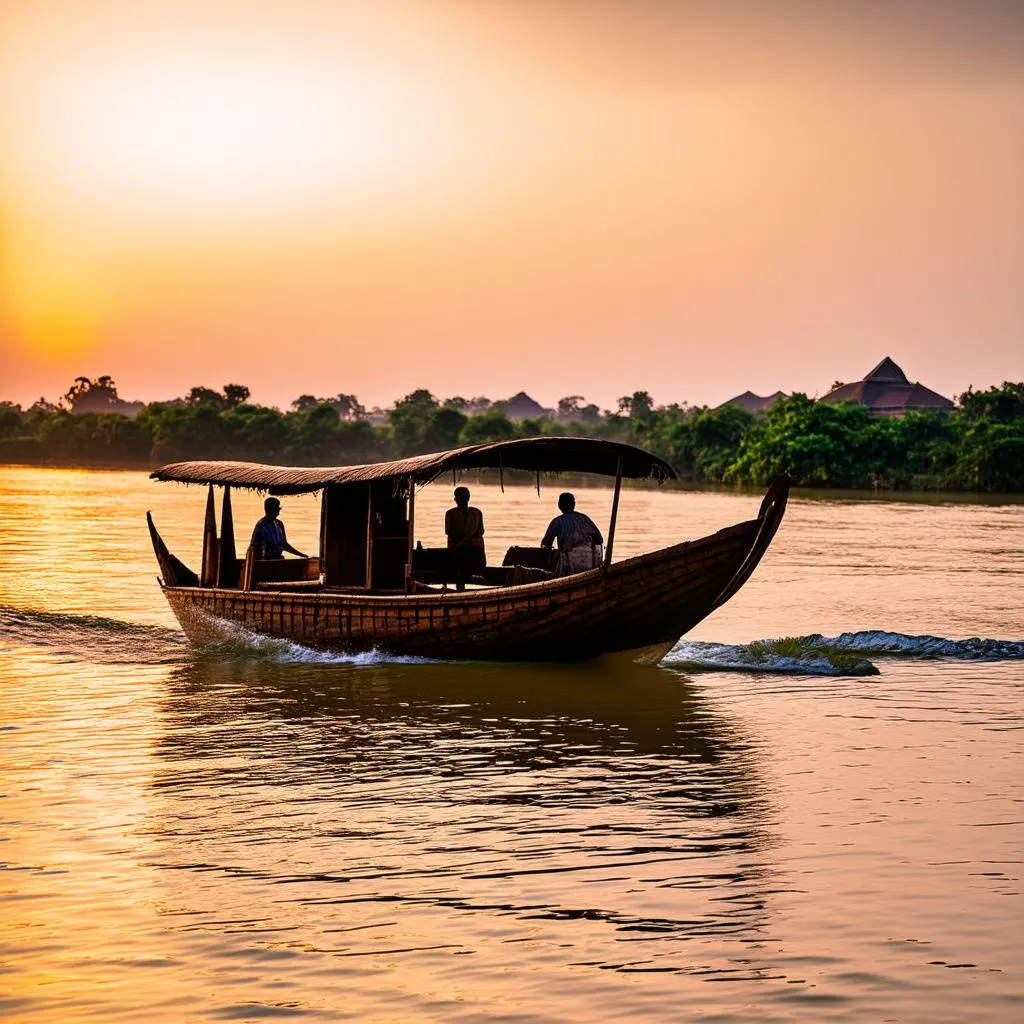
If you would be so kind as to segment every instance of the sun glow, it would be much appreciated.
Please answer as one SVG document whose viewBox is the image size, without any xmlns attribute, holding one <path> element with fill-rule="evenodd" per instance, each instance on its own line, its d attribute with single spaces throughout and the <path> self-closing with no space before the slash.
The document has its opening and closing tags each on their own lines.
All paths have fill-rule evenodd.
<svg viewBox="0 0 1024 1024">
<path fill-rule="evenodd" d="M 427 73 L 414 81 L 355 48 L 341 59 L 314 46 L 303 52 L 262 39 L 192 40 L 179 33 L 160 39 L 89 37 L 79 50 L 58 45 L 50 27 L 39 42 L 0 60 L 0 150 L 3 154 L 4 269 L 0 289 L 0 333 L 43 360 L 75 357 L 103 344 L 118 306 L 124 316 L 163 288 L 182 306 L 182 277 L 211 251 L 245 250 L 293 237 L 312 238 L 325 222 L 351 232 L 364 220 L 414 208 L 444 178 L 447 156 L 438 112 L 441 101 Z"/>
<path fill-rule="evenodd" d="M 319 67 L 256 49 L 213 52 L 181 44 L 138 56 L 119 54 L 116 60 L 84 59 L 34 83 L 31 93 L 32 117 L 46 129 L 34 135 L 16 156 L 25 178 L 49 181 L 48 201 L 79 207 L 90 202 L 130 223 L 197 215 L 203 218 L 259 218 L 315 206 L 326 197 L 360 203 L 400 189 L 421 174 L 431 158 L 432 138 L 423 93 L 413 94 L 403 83 L 357 61 Z"/>
</svg>

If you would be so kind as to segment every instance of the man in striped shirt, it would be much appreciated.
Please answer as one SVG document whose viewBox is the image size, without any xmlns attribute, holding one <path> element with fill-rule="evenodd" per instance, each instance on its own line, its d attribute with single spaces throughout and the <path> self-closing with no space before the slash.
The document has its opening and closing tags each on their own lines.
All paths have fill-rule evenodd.
<svg viewBox="0 0 1024 1024">
<path fill-rule="evenodd" d="M 559 496 L 558 506 L 562 514 L 552 520 L 540 544 L 549 549 L 558 540 L 559 559 L 557 575 L 562 576 L 584 571 L 599 566 L 603 559 L 603 538 L 601 532 L 588 516 L 575 510 L 575 498 L 572 493 L 564 492 Z"/>
</svg>

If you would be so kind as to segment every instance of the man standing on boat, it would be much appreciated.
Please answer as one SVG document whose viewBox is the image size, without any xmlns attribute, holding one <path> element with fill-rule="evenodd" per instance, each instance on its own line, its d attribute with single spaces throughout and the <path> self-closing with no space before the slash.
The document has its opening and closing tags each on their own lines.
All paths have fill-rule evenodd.
<svg viewBox="0 0 1024 1024">
<path fill-rule="evenodd" d="M 558 506 L 562 514 L 552 520 L 541 542 L 541 547 L 550 548 L 557 537 L 559 556 L 557 575 L 564 576 L 588 570 L 600 566 L 603 559 L 603 538 L 599 529 L 587 515 L 575 510 L 575 496 L 569 492 L 563 492 L 558 499 Z"/>
<path fill-rule="evenodd" d="M 286 551 L 301 558 L 309 557 L 291 546 L 287 541 L 284 525 L 279 518 L 282 503 L 276 497 L 269 497 L 264 501 L 265 516 L 259 520 L 255 526 L 250 544 L 256 559 L 283 559 L 283 552 Z"/>
<path fill-rule="evenodd" d="M 464 591 L 466 578 L 482 571 L 486 564 L 486 558 L 483 538 L 484 528 L 482 512 L 477 508 L 469 505 L 470 493 L 468 488 L 461 486 L 454 490 L 456 506 L 445 513 L 445 528 L 448 549 L 451 553 L 456 579 L 456 590 Z"/>
</svg>

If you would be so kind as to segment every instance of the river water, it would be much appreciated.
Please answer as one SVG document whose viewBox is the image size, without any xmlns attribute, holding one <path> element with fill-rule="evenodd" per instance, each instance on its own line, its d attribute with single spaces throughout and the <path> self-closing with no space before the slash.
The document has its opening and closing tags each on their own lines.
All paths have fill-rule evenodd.
<svg viewBox="0 0 1024 1024">
<path fill-rule="evenodd" d="M 144 475 L 0 468 L 0 1018 L 13 1021 L 680 1021 L 1018 1021 L 1024 1018 L 1024 730 L 1024 504 L 795 497 L 770 552 L 741 593 L 692 632 L 659 668 L 510 666 L 396 662 L 384 656 L 332 657 L 250 635 L 213 650 L 193 650 L 183 639 L 158 589 L 143 513 L 150 507 L 171 549 L 194 567 L 199 560 L 204 491 L 150 482 Z M 758 496 L 627 489 L 620 511 L 617 557 L 704 534 L 755 514 Z M 509 543 L 535 543 L 554 510 L 557 486 L 473 486 L 493 562 Z M 818 633 L 877 667 L 878 675 L 832 675 L 828 661 L 750 655 L 749 640 Z M 418 537 L 437 544 L 451 484 L 433 484 L 417 496 Z M 317 503 L 286 498 L 283 516 L 295 546 L 316 549 Z M 609 490 L 577 489 L 579 507 L 607 523 Z M 237 496 L 238 533 L 259 515 L 259 497 Z"/>
</svg>

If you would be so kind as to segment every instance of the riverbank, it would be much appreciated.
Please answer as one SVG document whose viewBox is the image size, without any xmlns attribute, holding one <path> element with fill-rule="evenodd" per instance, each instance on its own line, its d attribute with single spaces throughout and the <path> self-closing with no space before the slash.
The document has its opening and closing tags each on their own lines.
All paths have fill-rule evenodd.
<svg viewBox="0 0 1024 1024">
<path fill-rule="evenodd" d="M 197 388 L 185 399 L 147 404 L 133 418 L 110 411 L 78 414 L 67 409 L 36 405 L 27 410 L 0 402 L 0 463 L 133 468 L 197 459 L 223 459 L 306 466 L 366 464 L 474 444 L 542 436 L 577 436 L 628 443 L 644 448 L 668 462 L 682 480 L 694 483 L 761 486 L 784 471 L 798 487 L 1024 493 L 1024 384 L 1009 383 L 982 392 L 965 392 L 955 412 L 912 411 L 901 417 L 872 417 L 868 407 L 854 403 L 827 404 L 797 393 L 779 401 L 763 413 L 753 414 L 739 407 L 652 406 L 637 396 L 618 413 L 590 413 L 580 418 L 511 420 L 500 405 L 471 416 L 419 389 L 395 404 L 384 421 L 355 418 L 351 408 L 328 402 L 296 402 L 290 411 L 248 404 L 246 388 L 226 388 L 224 395 Z"/>
</svg>

